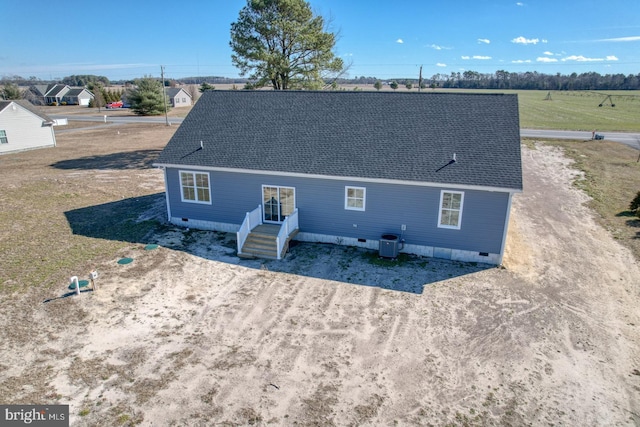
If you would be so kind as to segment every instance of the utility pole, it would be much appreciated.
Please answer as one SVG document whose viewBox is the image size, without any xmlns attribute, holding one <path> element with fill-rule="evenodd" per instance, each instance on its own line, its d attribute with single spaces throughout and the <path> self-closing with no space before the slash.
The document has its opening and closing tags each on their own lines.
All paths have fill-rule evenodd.
<svg viewBox="0 0 640 427">
<path fill-rule="evenodd" d="M 421 64 L 419 74 L 418 91 L 419 92 L 421 91 L 422 81 L 422 66 Z"/>
<path fill-rule="evenodd" d="M 168 115 L 167 108 L 166 91 L 165 87 L 164 70 L 164 66 L 161 65 L 161 69 L 162 87 L 163 100 L 165 112 L 165 116 L 166 126 L 169 126 Z"/>
</svg>

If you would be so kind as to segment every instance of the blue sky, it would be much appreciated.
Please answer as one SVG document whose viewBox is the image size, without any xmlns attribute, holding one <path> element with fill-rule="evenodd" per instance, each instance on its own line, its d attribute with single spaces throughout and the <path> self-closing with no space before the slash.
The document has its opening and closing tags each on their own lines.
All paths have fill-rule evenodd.
<svg viewBox="0 0 640 427">
<path fill-rule="evenodd" d="M 640 0 L 460 0 L 453 2 L 441 1 L 311 0 L 313 11 L 331 20 L 330 29 L 340 35 L 334 51 L 350 65 L 348 77 L 369 76 L 385 79 L 417 76 L 422 64 L 424 77 L 468 70 L 489 73 L 501 70 L 516 72 L 535 71 L 548 74 L 581 72 L 640 74 Z M 2 0 L 0 4 L 4 35 L 0 41 L 0 76 L 35 76 L 42 79 L 60 78 L 75 74 L 94 74 L 108 76 L 111 80 L 132 79 L 146 75 L 160 76 L 160 65 L 164 65 L 166 77 L 204 76 L 209 75 L 237 77 L 240 72 L 232 65 L 229 43 L 230 24 L 235 21 L 246 0 L 175 1 L 161 0 L 152 1 Z"/>
</svg>

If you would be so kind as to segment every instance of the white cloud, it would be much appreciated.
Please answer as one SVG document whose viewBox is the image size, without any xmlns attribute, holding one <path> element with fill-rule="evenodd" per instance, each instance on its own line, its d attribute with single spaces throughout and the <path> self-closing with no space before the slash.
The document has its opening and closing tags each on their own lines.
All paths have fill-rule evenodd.
<svg viewBox="0 0 640 427">
<path fill-rule="evenodd" d="M 476 55 L 472 57 L 474 58 L 472 59 L 481 60 L 489 60 L 493 58 L 489 56 L 482 56 Z"/>
<path fill-rule="evenodd" d="M 461 56 L 461 59 L 466 60 L 470 59 L 470 57 L 468 56 Z"/>
<path fill-rule="evenodd" d="M 605 39 L 601 39 L 595 41 L 604 42 L 625 42 L 640 41 L 640 36 L 631 36 L 627 37 L 613 38 Z"/>
<path fill-rule="evenodd" d="M 486 44 L 490 44 L 490 40 L 488 39 L 482 39 L 480 38 L 477 40 L 479 44 L 483 44 L 482 43 Z"/>
<path fill-rule="evenodd" d="M 441 67 L 446 67 L 446 64 L 442 63 L 436 63 L 436 66 Z"/>
<path fill-rule="evenodd" d="M 602 59 L 594 58 L 588 58 L 581 55 L 572 55 L 561 59 L 563 60 L 561 61 L 567 61 L 588 62 L 593 62 L 602 61 Z"/>
<path fill-rule="evenodd" d="M 608 56 L 605 58 L 593 58 L 585 57 L 581 55 L 572 55 L 561 59 L 563 60 L 561 61 L 565 61 L 588 62 L 594 62 L 613 61 L 617 61 L 618 59 L 617 57 L 612 55 Z"/>
<path fill-rule="evenodd" d="M 531 63 L 531 60 L 514 60 L 510 62 L 517 64 L 530 63 Z"/>
<path fill-rule="evenodd" d="M 544 62 L 546 63 L 557 62 L 559 61 L 555 58 L 541 57 L 539 57 L 535 60 L 538 62 Z"/>
<path fill-rule="evenodd" d="M 541 41 L 537 38 L 533 39 L 528 39 L 522 36 L 517 37 L 511 40 L 512 43 L 521 44 L 534 44 L 534 45 L 540 42 Z M 546 43 L 545 39 L 544 41 L 543 39 L 543 43 Z"/>
<path fill-rule="evenodd" d="M 429 47 L 436 50 L 450 50 L 452 49 L 451 47 L 436 45 L 438 44 L 431 44 Z"/>
<path fill-rule="evenodd" d="M 517 2 L 516 5 L 521 7 L 524 6 L 524 3 L 520 2 Z"/>
<path fill-rule="evenodd" d="M 405 43 L 404 42 L 403 39 L 400 38 L 396 40 L 396 43 L 401 44 Z"/>
<path fill-rule="evenodd" d="M 545 55 L 551 56 L 555 55 L 553 53 L 549 51 L 546 51 L 542 53 Z"/>
</svg>

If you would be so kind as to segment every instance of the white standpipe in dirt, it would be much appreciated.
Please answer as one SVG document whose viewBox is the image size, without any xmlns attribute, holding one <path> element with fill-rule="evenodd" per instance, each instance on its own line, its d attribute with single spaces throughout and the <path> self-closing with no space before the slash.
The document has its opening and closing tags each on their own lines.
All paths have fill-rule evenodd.
<svg viewBox="0 0 640 427">
<path fill-rule="evenodd" d="M 93 291 L 97 290 L 96 282 L 98 277 L 98 272 L 94 270 L 95 271 L 91 271 L 89 275 L 89 279 L 91 282 Z"/>
<path fill-rule="evenodd" d="M 74 284 L 75 282 L 75 291 L 76 295 L 80 295 L 80 290 L 79 281 L 77 276 L 72 276 L 70 279 L 71 283 Z"/>
</svg>

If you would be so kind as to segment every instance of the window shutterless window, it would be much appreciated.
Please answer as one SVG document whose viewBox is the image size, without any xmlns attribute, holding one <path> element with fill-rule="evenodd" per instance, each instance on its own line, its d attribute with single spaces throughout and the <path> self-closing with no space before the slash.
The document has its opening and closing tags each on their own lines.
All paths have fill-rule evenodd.
<svg viewBox="0 0 640 427">
<path fill-rule="evenodd" d="M 345 209 L 350 210 L 365 211 L 366 201 L 366 188 L 362 187 L 355 187 L 345 186 Z"/>
<path fill-rule="evenodd" d="M 5 130 L 0 130 L 0 144 L 8 144 L 8 139 Z"/>
<path fill-rule="evenodd" d="M 461 228 L 461 222 L 463 206 L 464 194 L 463 192 L 449 191 L 442 190 L 441 192 L 439 213 L 438 220 L 438 227 L 442 228 L 459 229 Z"/>
<path fill-rule="evenodd" d="M 183 202 L 201 203 L 206 204 L 211 204 L 211 196 L 209 178 L 209 174 L 202 172 L 180 171 L 181 194 Z"/>
</svg>

